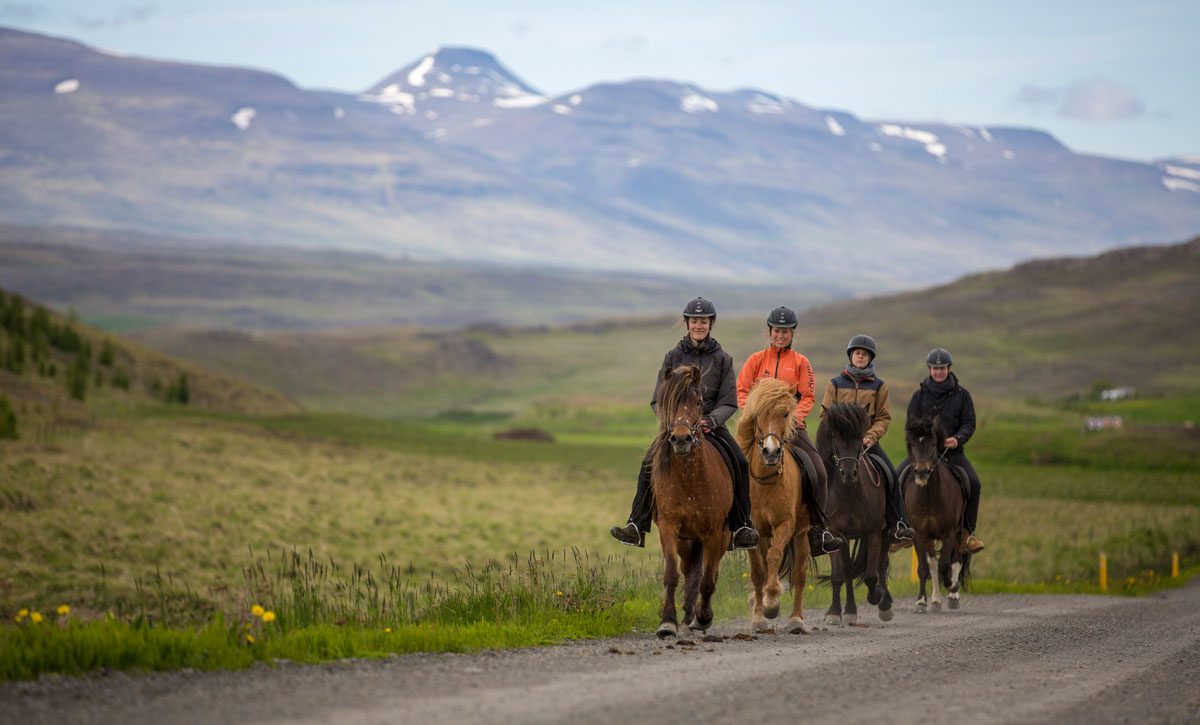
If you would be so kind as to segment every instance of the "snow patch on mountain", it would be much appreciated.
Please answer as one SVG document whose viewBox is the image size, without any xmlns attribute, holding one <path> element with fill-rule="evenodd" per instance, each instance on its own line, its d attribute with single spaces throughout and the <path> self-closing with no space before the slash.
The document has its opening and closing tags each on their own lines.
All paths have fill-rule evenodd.
<svg viewBox="0 0 1200 725">
<path fill-rule="evenodd" d="M 947 150 L 945 145 L 939 142 L 938 136 L 931 132 L 893 124 L 883 124 L 878 127 L 879 132 L 886 136 L 902 138 L 915 141 L 924 145 L 926 152 L 943 160 Z"/>
<path fill-rule="evenodd" d="M 778 99 L 762 94 L 755 94 L 746 104 L 746 108 L 749 112 L 760 115 L 776 115 L 785 113 L 790 104 L 783 102 Z"/>
<path fill-rule="evenodd" d="M 80 86 L 80 83 L 78 79 L 67 79 L 55 85 L 54 92 L 57 94 L 68 94 L 77 91 Z"/>
<path fill-rule="evenodd" d="M 845 136 L 845 129 L 840 125 L 834 117 L 830 115 L 826 115 L 825 119 L 827 127 L 832 134 L 836 136 Z"/>
<path fill-rule="evenodd" d="M 420 87 L 424 85 L 426 74 L 433 69 L 435 62 L 435 58 L 431 55 L 424 58 L 407 76 L 408 84 L 412 86 Z"/>
<path fill-rule="evenodd" d="M 1200 184 L 1180 178 L 1165 176 L 1161 180 L 1164 187 L 1171 191 L 1177 191 L 1182 190 L 1200 193 Z"/>
<path fill-rule="evenodd" d="M 691 114 L 706 112 L 719 112 L 719 107 L 716 101 L 700 94 L 693 90 L 689 89 L 686 94 L 681 98 L 680 105 L 681 110 Z"/>
<path fill-rule="evenodd" d="M 250 107 L 243 107 L 236 111 L 230 118 L 231 122 L 240 130 L 244 131 L 248 129 L 258 112 L 255 109 Z"/>
<path fill-rule="evenodd" d="M 1200 180 L 1200 170 L 1184 167 L 1172 165 L 1164 165 L 1163 170 L 1167 173 L 1173 176 L 1186 177 L 1184 178 Z M 1195 163 L 1200 163 L 1200 159 L 1197 159 Z"/>
<path fill-rule="evenodd" d="M 981 138 L 988 142 L 993 142 L 993 137 L 986 128 L 980 127 L 979 131 Z"/>
</svg>

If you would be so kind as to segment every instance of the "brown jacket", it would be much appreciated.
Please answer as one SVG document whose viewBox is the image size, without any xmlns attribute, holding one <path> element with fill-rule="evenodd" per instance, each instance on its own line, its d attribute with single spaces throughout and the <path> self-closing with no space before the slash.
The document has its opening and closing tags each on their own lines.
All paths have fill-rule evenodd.
<svg viewBox="0 0 1200 725">
<path fill-rule="evenodd" d="M 826 408 L 838 403 L 851 403 L 866 408 L 872 422 L 866 434 L 876 444 L 886 433 L 891 421 L 889 390 L 887 384 L 877 377 L 868 378 L 860 383 L 851 378 L 848 373 L 844 372 L 829 381 L 823 397 L 820 416 L 823 418 Z"/>
</svg>

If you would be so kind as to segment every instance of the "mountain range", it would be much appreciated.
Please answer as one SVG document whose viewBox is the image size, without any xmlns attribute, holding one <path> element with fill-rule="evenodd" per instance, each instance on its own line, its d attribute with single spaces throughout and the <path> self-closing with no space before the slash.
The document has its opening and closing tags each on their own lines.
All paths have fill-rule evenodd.
<svg viewBox="0 0 1200 725">
<path fill-rule="evenodd" d="M 1073 153 L 1049 134 L 1033 129 L 863 119 L 757 90 L 718 92 L 665 79 L 601 83 L 556 97 L 546 96 L 482 50 L 441 47 L 358 93 L 306 90 L 271 72 L 140 59 L 31 33 L 0 28 L 0 215 L 12 224 L 119 230 L 245 243 L 375 251 L 414 258 L 697 275 L 727 275 L 749 280 L 852 280 L 861 288 L 914 286 L 1037 256 L 1090 253 L 1120 245 L 1172 242 L 1200 231 L 1200 158 L 1186 157 L 1143 163 Z"/>
</svg>

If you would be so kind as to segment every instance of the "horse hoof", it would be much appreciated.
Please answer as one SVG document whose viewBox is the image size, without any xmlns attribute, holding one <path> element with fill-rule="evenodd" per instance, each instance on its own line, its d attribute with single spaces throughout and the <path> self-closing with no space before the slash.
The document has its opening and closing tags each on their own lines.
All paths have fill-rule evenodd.
<svg viewBox="0 0 1200 725">
<path fill-rule="evenodd" d="M 766 619 L 756 620 L 757 621 L 752 622 L 753 631 L 762 632 L 772 629 L 770 623 Z"/>
<path fill-rule="evenodd" d="M 763 613 L 767 619 L 774 619 L 779 616 L 780 607 L 778 601 L 772 606 L 764 606 Z"/>
<path fill-rule="evenodd" d="M 919 603 L 914 606 L 913 612 L 916 614 L 924 614 L 928 613 L 928 606 L 924 603 Z"/>
<path fill-rule="evenodd" d="M 867 602 L 873 606 L 878 605 L 882 597 L 881 593 L 875 588 L 868 589 Z"/>
<path fill-rule="evenodd" d="M 791 634 L 807 634 L 811 633 L 811 628 L 805 623 L 803 619 L 794 617 L 789 620 L 787 628 L 787 632 Z"/>
<path fill-rule="evenodd" d="M 949 609 L 953 610 L 957 610 L 959 607 L 959 599 L 955 598 L 949 598 L 948 603 Z"/>
<path fill-rule="evenodd" d="M 689 629 L 693 631 L 705 632 L 712 625 L 712 617 L 703 620 L 698 617 L 692 620 L 688 625 Z"/>
<path fill-rule="evenodd" d="M 857 623 L 857 613 L 847 613 L 844 617 L 845 624 L 851 626 Z"/>
<path fill-rule="evenodd" d="M 842 620 L 841 616 L 828 614 L 824 618 L 824 622 L 835 626 L 839 626 L 842 624 Z"/>
<path fill-rule="evenodd" d="M 941 612 L 942 607 L 940 602 L 932 602 L 930 606 L 932 612 Z"/>
<path fill-rule="evenodd" d="M 893 611 L 890 609 L 880 609 L 878 612 L 879 619 L 882 621 L 887 622 L 892 620 L 894 615 Z"/>
<path fill-rule="evenodd" d="M 669 622 L 663 622 L 659 627 L 656 633 L 660 639 L 664 639 L 676 636 L 677 632 L 677 625 Z"/>
</svg>

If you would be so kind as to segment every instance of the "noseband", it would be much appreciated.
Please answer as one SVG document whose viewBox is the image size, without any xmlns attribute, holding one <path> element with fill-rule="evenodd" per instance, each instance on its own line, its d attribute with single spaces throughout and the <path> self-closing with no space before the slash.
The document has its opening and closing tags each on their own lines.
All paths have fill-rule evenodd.
<svg viewBox="0 0 1200 725">
<path fill-rule="evenodd" d="M 785 447 L 781 437 L 774 433 L 769 433 L 758 435 L 759 430 L 756 422 L 755 427 L 756 438 L 761 452 L 765 446 L 765 442 L 772 437 L 777 441 L 780 447 L 780 458 L 779 463 L 773 472 L 765 476 L 758 476 L 752 470 L 749 475 L 756 481 L 765 485 L 776 482 L 780 478 L 784 464 Z"/>
</svg>

